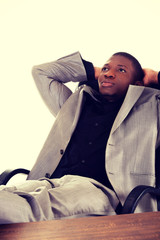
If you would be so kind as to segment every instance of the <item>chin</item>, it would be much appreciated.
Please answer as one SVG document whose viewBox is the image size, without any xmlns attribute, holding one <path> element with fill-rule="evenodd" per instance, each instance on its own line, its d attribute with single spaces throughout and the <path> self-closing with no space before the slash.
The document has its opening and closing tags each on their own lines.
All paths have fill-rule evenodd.
<svg viewBox="0 0 160 240">
<path fill-rule="evenodd" d="M 102 90 L 101 89 L 99 90 L 100 94 L 101 94 L 105 96 L 105 95 L 108 96 L 114 96 L 116 94 L 113 92 Z"/>
</svg>

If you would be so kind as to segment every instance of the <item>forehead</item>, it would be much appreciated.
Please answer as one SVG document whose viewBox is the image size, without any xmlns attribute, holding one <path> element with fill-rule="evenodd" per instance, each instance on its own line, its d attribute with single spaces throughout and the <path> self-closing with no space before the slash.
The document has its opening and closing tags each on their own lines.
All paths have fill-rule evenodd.
<svg viewBox="0 0 160 240">
<path fill-rule="evenodd" d="M 113 57 L 109 58 L 105 64 L 110 64 L 118 66 L 116 65 L 122 65 L 127 67 L 127 68 L 132 70 L 133 68 L 133 66 L 131 60 L 130 60 L 127 58 L 123 56 L 118 55 L 114 56 L 111 56 Z"/>
</svg>

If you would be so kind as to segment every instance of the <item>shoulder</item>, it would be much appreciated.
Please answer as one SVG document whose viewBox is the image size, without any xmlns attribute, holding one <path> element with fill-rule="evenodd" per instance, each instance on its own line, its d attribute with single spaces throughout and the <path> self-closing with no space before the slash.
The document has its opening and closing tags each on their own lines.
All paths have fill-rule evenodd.
<svg viewBox="0 0 160 240">
<path fill-rule="evenodd" d="M 136 105 L 143 104 L 150 102 L 155 103 L 158 101 L 159 103 L 160 95 L 160 90 L 148 87 L 140 86 L 133 86 L 134 88 L 134 90 L 138 91 L 136 92 L 140 91 L 141 88 L 141 94 L 138 100 Z"/>
<path fill-rule="evenodd" d="M 160 99 L 160 90 L 158 89 L 148 87 L 144 87 L 144 92 L 143 90 L 142 96 L 145 100 L 146 98 L 146 101 L 150 99 L 156 99 L 154 100 Z"/>
<path fill-rule="evenodd" d="M 149 87 L 141 86 L 130 85 L 129 89 L 131 93 L 132 92 L 138 92 L 136 93 L 141 92 L 141 94 L 142 92 L 141 97 L 146 97 L 144 96 L 149 97 L 156 96 L 160 95 L 160 90 L 158 89 L 153 88 Z"/>
</svg>

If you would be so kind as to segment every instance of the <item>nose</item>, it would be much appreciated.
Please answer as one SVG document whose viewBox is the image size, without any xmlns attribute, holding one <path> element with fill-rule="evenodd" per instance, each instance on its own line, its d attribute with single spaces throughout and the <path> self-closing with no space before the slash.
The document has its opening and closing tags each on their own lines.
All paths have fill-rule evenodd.
<svg viewBox="0 0 160 240">
<path fill-rule="evenodd" d="M 104 73 L 105 78 L 114 79 L 115 78 L 115 74 L 113 70 L 110 70 Z"/>
</svg>

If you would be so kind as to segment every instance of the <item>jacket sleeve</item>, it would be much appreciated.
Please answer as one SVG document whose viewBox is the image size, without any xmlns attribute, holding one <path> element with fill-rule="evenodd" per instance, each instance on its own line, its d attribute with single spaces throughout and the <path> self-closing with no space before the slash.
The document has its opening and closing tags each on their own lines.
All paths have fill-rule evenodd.
<svg viewBox="0 0 160 240">
<path fill-rule="evenodd" d="M 83 61 L 79 52 L 77 52 L 70 55 L 64 57 L 52 62 L 43 64 L 36 66 L 33 67 L 32 72 L 33 77 L 35 81 L 37 87 L 44 101 L 54 116 L 56 116 L 61 107 L 64 103 L 70 96 L 73 92 L 64 84 L 71 81 L 74 82 L 80 82 L 87 81 L 87 75 L 86 70 L 84 66 Z"/>
</svg>

